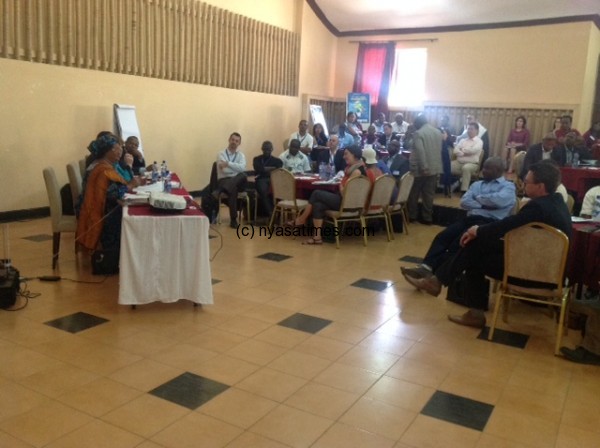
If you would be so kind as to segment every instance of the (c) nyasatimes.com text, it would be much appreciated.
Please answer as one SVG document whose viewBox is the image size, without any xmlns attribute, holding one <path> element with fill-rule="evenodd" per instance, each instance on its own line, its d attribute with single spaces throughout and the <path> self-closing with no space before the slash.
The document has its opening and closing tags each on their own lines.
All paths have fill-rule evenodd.
<svg viewBox="0 0 600 448">
<path fill-rule="evenodd" d="M 273 237 L 310 237 L 317 234 L 317 228 L 313 227 L 275 227 L 271 229 L 266 226 L 255 226 L 251 224 L 239 224 L 236 230 L 238 239 L 247 238 L 253 239 L 254 237 L 271 239 Z M 375 229 L 371 227 L 364 227 L 348 226 L 343 229 L 328 226 L 320 228 L 320 234 L 323 238 L 327 238 L 339 236 L 351 236 L 362 237 L 365 233 L 369 236 L 375 236 Z"/>
</svg>

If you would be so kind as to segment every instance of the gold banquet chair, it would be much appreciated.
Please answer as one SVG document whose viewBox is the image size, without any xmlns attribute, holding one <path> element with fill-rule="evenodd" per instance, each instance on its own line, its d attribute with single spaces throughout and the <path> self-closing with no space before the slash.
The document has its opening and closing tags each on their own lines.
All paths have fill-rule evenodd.
<svg viewBox="0 0 600 448">
<path fill-rule="evenodd" d="M 570 289 L 565 285 L 564 273 L 569 249 L 569 239 L 562 231 L 543 223 L 534 222 L 515 229 L 507 233 L 504 238 L 504 275 L 501 283 L 495 294 L 495 307 L 488 337 L 492 341 L 501 304 L 506 300 L 504 308 L 504 321 L 507 322 L 508 304 L 510 300 L 517 300 L 547 305 L 559 309 L 559 315 L 555 351 L 558 356 L 561 343 L 565 316 L 567 311 Z M 516 284 L 520 280 L 530 281 L 549 286 L 547 287 L 527 287 Z M 534 256 L 523 256 L 523 254 L 534 254 Z"/>
<path fill-rule="evenodd" d="M 368 208 L 366 210 L 364 217 L 366 223 L 370 219 L 384 218 L 387 236 L 388 241 L 391 241 L 391 223 L 388 219 L 387 211 L 390 206 L 393 191 L 396 185 L 396 181 L 391 175 L 384 175 L 377 178 L 373 186 Z"/>
<path fill-rule="evenodd" d="M 247 217 L 247 221 L 250 222 L 251 220 L 251 200 L 250 196 L 247 191 L 243 191 L 238 193 L 237 197 L 238 203 L 241 202 L 243 203 L 246 211 Z M 222 206 L 227 206 L 224 202 L 228 201 L 228 194 L 224 192 L 220 192 L 218 198 L 219 205 L 217 213 L 217 222 L 221 225 L 221 215 L 220 210 Z M 217 187 L 217 165 L 214 161 L 211 169 L 210 180 L 211 190 Z M 243 214 L 243 208 L 238 208 L 238 218 L 240 223 L 242 222 Z M 254 195 L 255 204 L 254 204 L 256 212 L 256 195 Z"/>
<path fill-rule="evenodd" d="M 298 215 L 308 204 L 307 200 L 296 198 L 296 180 L 293 174 L 282 168 L 279 168 L 272 171 L 270 177 L 273 194 L 274 208 L 269 223 L 269 228 L 272 229 L 276 215 L 279 214 L 280 225 L 282 225 L 284 218 L 287 220 L 289 214 L 291 219 L 295 219 Z"/>
<path fill-rule="evenodd" d="M 339 210 L 327 210 L 326 213 L 325 221 L 332 223 L 336 229 L 335 240 L 336 238 L 336 248 L 339 248 L 339 224 L 351 221 L 360 222 L 362 227 L 363 240 L 363 244 L 367 246 L 367 235 L 365 218 L 364 216 L 365 208 L 371 188 L 370 180 L 366 176 L 361 176 L 350 179 L 345 186 L 341 203 Z"/>
<path fill-rule="evenodd" d="M 71 216 L 63 215 L 63 212 L 59 186 L 54 169 L 50 167 L 43 169 L 43 175 L 49 201 L 53 237 L 52 258 L 52 269 L 55 269 L 58 260 L 60 248 L 60 240 L 62 232 L 76 232 L 77 227 L 76 216 Z"/>
<path fill-rule="evenodd" d="M 408 236 L 408 226 L 409 222 L 408 217 L 408 207 L 407 203 L 410 192 L 414 183 L 414 176 L 410 173 L 405 173 L 399 181 L 399 192 L 395 203 L 388 208 L 387 215 L 391 230 L 391 238 L 395 240 L 391 218 L 392 215 L 401 214 L 403 222 L 403 230 Z"/>
</svg>

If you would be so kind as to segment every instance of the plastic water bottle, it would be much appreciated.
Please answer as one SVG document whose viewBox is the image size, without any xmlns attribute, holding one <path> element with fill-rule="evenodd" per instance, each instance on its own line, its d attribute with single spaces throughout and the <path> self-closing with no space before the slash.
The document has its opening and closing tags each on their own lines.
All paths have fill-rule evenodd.
<svg viewBox="0 0 600 448">
<path fill-rule="evenodd" d="M 154 161 L 152 167 L 152 182 L 154 183 L 158 181 L 159 176 L 158 165 L 156 161 Z"/>
<path fill-rule="evenodd" d="M 325 163 L 321 163 L 319 166 L 319 178 L 322 180 L 326 180 L 327 178 L 327 174 L 326 169 L 327 171 L 327 166 Z"/>
<path fill-rule="evenodd" d="M 171 184 L 169 179 L 166 175 L 164 178 L 164 187 L 163 189 L 165 193 L 170 193 L 171 191 Z"/>
<path fill-rule="evenodd" d="M 161 178 L 164 179 L 166 176 L 166 170 L 167 170 L 166 166 L 166 162 L 163 160 L 161 164 L 160 171 Z"/>
<path fill-rule="evenodd" d="M 330 163 L 329 168 L 329 179 L 333 179 L 335 177 L 336 173 L 335 165 L 334 163 Z"/>
<path fill-rule="evenodd" d="M 579 166 L 579 153 L 575 152 L 574 152 L 572 157 L 572 165 L 574 168 L 578 168 Z"/>
</svg>

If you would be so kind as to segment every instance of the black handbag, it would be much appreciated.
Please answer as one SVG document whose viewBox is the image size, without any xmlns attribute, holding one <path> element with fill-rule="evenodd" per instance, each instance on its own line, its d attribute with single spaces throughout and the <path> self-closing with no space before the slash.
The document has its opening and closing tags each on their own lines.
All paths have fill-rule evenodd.
<svg viewBox="0 0 600 448">
<path fill-rule="evenodd" d="M 119 273 L 119 252 L 116 250 L 97 250 L 92 253 L 91 259 L 92 263 L 92 275 L 114 275 Z"/>
</svg>

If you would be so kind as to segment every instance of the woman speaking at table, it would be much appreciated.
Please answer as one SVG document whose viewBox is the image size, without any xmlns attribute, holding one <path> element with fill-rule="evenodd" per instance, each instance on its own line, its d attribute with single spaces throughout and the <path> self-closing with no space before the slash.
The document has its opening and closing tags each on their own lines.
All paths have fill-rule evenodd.
<svg viewBox="0 0 600 448">
<path fill-rule="evenodd" d="M 129 189 L 135 186 L 136 180 L 132 181 L 129 185 L 117 171 L 116 166 L 121 158 L 122 149 L 114 135 L 105 135 L 92 142 L 89 148 L 92 160 L 84 178 L 82 200 L 78 218 L 77 237 L 78 243 L 87 249 L 93 251 L 100 249 L 107 251 L 115 251 L 118 258 L 118 251 L 120 246 L 121 224 L 122 210 L 119 201 Z"/>
<path fill-rule="evenodd" d="M 372 185 L 374 181 L 374 177 L 372 173 L 366 170 L 362 158 L 361 160 L 362 152 L 360 148 L 356 146 L 352 146 L 344 150 L 344 159 L 347 165 L 345 172 L 340 184 L 340 192 L 339 194 L 323 190 L 314 190 L 310 197 L 309 203 L 299 216 L 293 221 L 288 222 L 287 224 L 299 227 L 305 225 L 308 218 L 312 215 L 315 232 L 314 236 L 302 243 L 309 245 L 318 245 L 322 244 L 322 239 L 321 230 L 326 210 L 339 210 L 345 186 L 351 178 L 361 176 L 367 176 L 370 180 Z"/>
</svg>

